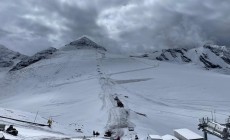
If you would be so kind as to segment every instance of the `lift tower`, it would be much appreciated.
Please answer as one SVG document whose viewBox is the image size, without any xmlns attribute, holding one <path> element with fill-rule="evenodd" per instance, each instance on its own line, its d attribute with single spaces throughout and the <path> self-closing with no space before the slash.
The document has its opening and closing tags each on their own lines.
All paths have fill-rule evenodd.
<svg viewBox="0 0 230 140">
<path fill-rule="evenodd" d="M 230 140 L 230 127 L 228 127 L 229 123 L 223 124 L 221 124 L 212 120 L 212 119 L 207 118 L 203 118 L 201 119 L 200 120 L 200 124 L 198 126 L 200 127 L 197 129 L 201 130 L 200 129 L 204 132 L 204 136 L 205 140 L 207 140 L 207 134 L 210 134 L 215 136 L 223 140 Z"/>
</svg>

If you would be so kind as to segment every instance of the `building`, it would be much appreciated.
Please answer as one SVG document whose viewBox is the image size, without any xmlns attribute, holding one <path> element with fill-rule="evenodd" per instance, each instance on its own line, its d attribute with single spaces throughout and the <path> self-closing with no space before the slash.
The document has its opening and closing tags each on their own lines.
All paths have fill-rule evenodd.
<svg viewBox="0 0 230 140">
<path fill-rule="evenodd" d="M 163 140 L 161 136 L 157 135 L 148 135 L 147 140 Z"/>
<path fill-rule="evenodd" d="M 180 140 L 204 140 L 204 138 L 203 137 L 188 129 L 184 128 L 185 129 L 175 129 L 174 132 L 174 136 Z"/>
</svg>

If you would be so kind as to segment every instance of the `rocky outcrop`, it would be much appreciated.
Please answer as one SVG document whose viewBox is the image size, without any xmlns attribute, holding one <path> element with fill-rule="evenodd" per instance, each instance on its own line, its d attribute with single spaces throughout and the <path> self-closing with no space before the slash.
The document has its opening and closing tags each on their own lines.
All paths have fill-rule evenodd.
<svg viewBox="0 0 230 140">
<path fill-rule="evenodd" d="M 25 59 L 16 64 L 10 71 L 14 71 L 22 69 L 29 66 L 30 65 L 39 61 L 43 59 L 46 59 L 47 58 L 55 52 L 58 50 L 55 48 L 51 48 L 53 47 L 49 48 L 40 52 L 39 52 L 32 56 L 27 58 L 28 59 Z"/>
<path fill-rule="evenodd" d="M 64 48 L 60 48 L 63 50 L 67 50 L 80 49 L 97 49 L 105 51 L 107 51 L 105 48 L 99 45 L 93 41 L 88 38 L 84 36 L 75 41 L 71 42 L 63 47 Z"/>
<path fill-rule="evenodd" d="M 18 52 L 13 51 L 9 49 L 2 45 L 0 45 L 0 68 L 3 67 L 12 67 L 16 61 L 19 61 L 27 58 L 27 56 L 23 55 Z"/>
<path fill-rule="evenodd" d="M 227 48 L 223 46 L 211 45 L 207 45 L 207 44 L 203 46 L 204 47 L 189 49 L 180 48 L 170 49 L 166 49 L 155 51 L 151 53 L 145 53 L 144 55 L 134 56 L 132 57 L 136 57 L 147 58 L 153 60 L 155 59 L 159 61 L 177 62 L 180 63 L 193 63 L 199 65 L 206 68 L 207 69 L 219 69 L 223 68 L 224 69 L 229 69 L 230 67 L 230 49 Z"/>
</svg>

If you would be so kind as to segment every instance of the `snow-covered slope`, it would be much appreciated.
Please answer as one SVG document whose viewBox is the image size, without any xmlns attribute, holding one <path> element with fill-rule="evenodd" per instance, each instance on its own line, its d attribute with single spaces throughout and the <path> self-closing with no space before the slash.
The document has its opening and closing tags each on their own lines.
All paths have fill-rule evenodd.
<svg viewBox="0 0 230 140">
<path fill-rule="evenodd" d="M 143 55 L 139 56 L 134 56 L 132 57 L 146 58 L 155 60 L 172 62 L 181 63 L 192 63 L 205 68 L 208 69 L 221 69 L 225 71 L 226 73 L 230 74 L 230 50 L 223 46 L 211 45 L 203 45 L 205 46 L 199 48 L 189 49 L 189 50 L 181 48 L 177 49 L 167 49 L 150 53 L 147 53 Z"/>
<path fill-rule="evenodd" d="M 222 122 L 228 117 L 230 108 L 229 105 L 230 99 L 229 88 L 230 76 L 200 69 L 193 65 L 184 65 L 155 60 L 150 60 L 141 58 L 129 57 L 111 54 L 101 49 L 94 48 L 88 49 L 73 48 L 69 49 L 61 49 L 52 54 L 48 57 L 21 69 L 16 70 L 1 76 L 0 83 L 0 105 L 4 108 L 10 108 L 16 110 L 22 110 L 22 112 L 33 112 L 35 115 L 38 110 L 38 115 L 47 118 L 51 117 L 59 125 L 47 130 L 58 132 L 62 132 L 70 137 L 87 136 L 92 137 L 93 130 L 98 131 L 103 135 L 106 130 L 110 130 L 114 131 L 116 136 L 120 136 L 125 140 L 131 139 L 137 134 L 141 140 L 144 140 L 148 134 L 156 134 L 160 135 L 173 134 L 173 129 L 182 128 L 188 128 L 200 134 L 203 134 L 197 130 L 197 126 L 199 118 L 211 115 L 211 111 L 215 110 L 217 119 Z M 125 107 L 117 107 L 116 95 Z M 185 56 L 195 63 L 195 58 L 189 57 L 188 50 Z M 128 127 L 134 127 L 134 131 L 128 131 Z M 75 129 L 81 129 L 82 132 L 76 132 Z M 5 121 L 0 118 L 0 123 Z M 211 140 L 216 138 L 209 137 Z M 20 127 L 17 123 L 15 126 Z"/>
<path fill-rule="evenodd" d="M 4 46 L 2 45 L 0 45 L 0 68 L 5 67 L 10 67 L 14 65 L 14 63 L 26 58 L 28 57 L 17 52 L 15 52 L 11 50 L 10 50 Z"/>
</svg>

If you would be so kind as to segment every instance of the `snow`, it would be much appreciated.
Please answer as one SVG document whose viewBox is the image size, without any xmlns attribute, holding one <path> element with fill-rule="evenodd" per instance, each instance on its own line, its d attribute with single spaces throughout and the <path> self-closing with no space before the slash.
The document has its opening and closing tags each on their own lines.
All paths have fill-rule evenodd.
<svg viewBox="0 0 230 140">
<path fill-rule="evenodd" d="M 202 139 L 204 138 L 199 135 L 193 132 L 188 129 L 175 129 L 174 131 L 176 132 L 185 138 L 189 140 L 196 139 Z"/>
<path fill-rule="evenodd" d="M 162 136 L 163 140 L 178 140 L 175 136 L 169 135 L 166 135 Z"/>
<path fill-rule="evenodd" d="M 162 137 L 158 135 L 149 135 L 149 138 L 151 138 L 151 140 L 162 140 Z"/>
<path fill-rule="evenodd" d="M 0 138 L 3 138 L 4 136 L 1 132 L 0 134 Z"/>
<path fill-rule="evenodd" d="M 168 134 L 173 134 L 174 128 L 187 128 L 199 134 L 203 134 L 197 128 L 199 118 L 211 115 L 211 111 L 215 110 L 217 119 L 223 122 L 229 114 L 230 109 L 229 104 L 230 100 L 229 89 L 230 76 L 224 74 L 198 68 L 193 64 L 180 64 L 140 58 L 136 58 L 113 54 L 97 49 L 76 49 L 72 50 L 60 50 L 46 59 L 43 59 L 29 66 L 11 73 L 4 71 L 0 71 L 0 107 L 1 105 L 0 114 L 24 120 L 34 121 L 37 111 L 38 113 L 37 122 L 46 123 L 48 118 L 52 118 L 54 121 L 53 128 L 33 126 L 26 124 L 0 118 L 0 122 L 9 125 L 13 123 L 20 135 L 18 139 L 66 138 L 79 139 L 86 136 L 92 139 L 103 139 L 104 132 L 111 129 L 124 140 L 131 139 L 136 135 L 142 140 L 146 139 L 149 134 L 163 135 Z M 124 105 L 124 108 L 118 108 L 114 97 L 117 95 Z M 100 132 L 101 135 L 97 138 L 93 138 L 92 134 L 93 130 Z M 134 132 L 128 131 L 128 127 L 134 127 Z M 75 130 L 76 129 L 81 129 L 82 133 Z M 210 140 L 214 140 L 216 138 L 209 137 Z M 119 130 L 114 128 L 119 126 Z"/>
</svg>

